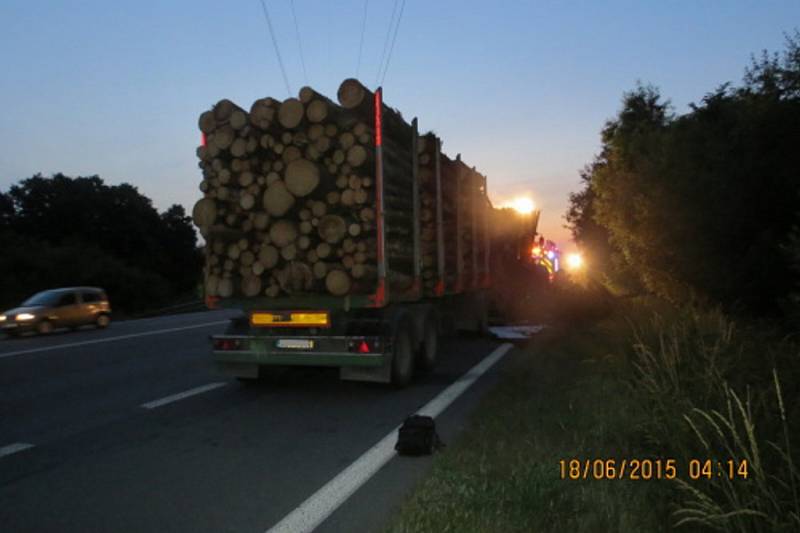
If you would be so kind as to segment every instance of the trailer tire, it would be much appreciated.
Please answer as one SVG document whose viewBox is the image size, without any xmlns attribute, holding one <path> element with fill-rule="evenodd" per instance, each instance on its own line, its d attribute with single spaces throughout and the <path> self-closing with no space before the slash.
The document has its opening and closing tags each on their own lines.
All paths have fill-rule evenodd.
<svg viewBox="0 0 800 533">
<path fill-rule="evenodd" d="M 439 337 L 439 327 L 438 322 L 434 313 L 430 313 L 425 319 L 417 356 L 417 360 L 421 368 L 425 370 L 431 370 L 435 365 L 438 359 Z"/>
<path fill-rule="evenodd" d="M 398 329 L 394 340 L 391 373 L 391 380 L 393 385 L 399 388 L 407 386 L 413 377 L 414 369 L 414 354 L 412 348 L 410 331 L 408 327 L 402 324 Z"/>
</svg>

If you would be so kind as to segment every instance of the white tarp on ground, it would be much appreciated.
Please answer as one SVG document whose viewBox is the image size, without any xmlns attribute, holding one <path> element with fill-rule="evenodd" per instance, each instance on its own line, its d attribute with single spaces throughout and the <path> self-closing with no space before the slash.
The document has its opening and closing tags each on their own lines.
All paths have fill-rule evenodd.
<svg viewBox="0 0 800 533">
<path fill-rule="evenodd" d="M 519 326 L 506 326 L 490 327 L 489 330 L 494 336 L 500 339 L 508 339 L 512 340 L 517 339 L 526 339 L 546 328 L 544 325 L 521 325 Z"/>
</svg>

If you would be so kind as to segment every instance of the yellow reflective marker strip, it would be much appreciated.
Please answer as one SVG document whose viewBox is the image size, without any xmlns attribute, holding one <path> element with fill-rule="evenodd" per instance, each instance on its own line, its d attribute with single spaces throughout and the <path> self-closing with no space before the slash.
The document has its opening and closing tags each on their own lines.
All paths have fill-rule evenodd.
<svg viewBox="0 0 800 533">
<path fill-rule="evenodd" d="M 255 326 L 292 327 L 304 327 L 309 326 L 330 327 L 330 322 L 328 312 L 289 312 L 281 313 L 253 312 L 251 315 L 251 324 Z"/>
</svg>

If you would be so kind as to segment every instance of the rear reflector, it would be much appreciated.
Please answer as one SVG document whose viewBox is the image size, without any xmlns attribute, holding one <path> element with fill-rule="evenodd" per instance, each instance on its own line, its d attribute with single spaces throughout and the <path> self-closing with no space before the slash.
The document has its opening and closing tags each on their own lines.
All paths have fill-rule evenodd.
<svg viewBox="0 0 800 533">
<path fill-rule="evenodd" d="M 251 314 L 250 322 L 252 326 L 269 327 L 330 327 L 330 318 L 328 312 L 324 311 L 302 311 L 280 312 L 264 312 L 256 311 Z"/>
<path fill-rule="evenodd" d="M 220 351 L 242 350 L 244 346 L 241 340 L 237 339 L 215 339 L 213 342 L 214 349 Z"/>
<path fill-rule="evenodd" d="M 364 354 L 381 353 L 381 343 L 379 338 L 351 338 L 348 343 L 348 351 L 352 353 Z"/>
</svg>

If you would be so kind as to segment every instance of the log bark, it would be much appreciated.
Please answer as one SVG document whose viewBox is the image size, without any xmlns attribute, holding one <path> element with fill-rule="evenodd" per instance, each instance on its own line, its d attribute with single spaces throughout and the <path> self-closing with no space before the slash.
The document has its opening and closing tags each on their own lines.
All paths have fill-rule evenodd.
<svg viewBox="0 0 800 533">
<path fill-rule="evenodd" d="M 234 291 L 233 281 L 229 278 L 222 278 L 219 282 L 217 288 L 217 295 L 223 298 L 228 298 L 232 296 Z"/>
<path fill-rule="evenodd" d="M 367 150 L 363 146 L 359 145 L 354 145 L 349 148 L 347 152 L 346 160 L 348 164 L 353 168 L 358 168 L 367 161 L 368 157 Z"/>
<path fill-rule="evenodd" d="M 248 122 L 248 116 L 246 112 L 238 108 L 233 110 L 229 118 L 229 123 L 231 127 L 235 130 L 241 130 L 245 127 Z"/>
<path fill-rule="evenodd" d="M 263 205 L 268 214 L 272 216 L 279 217 L 283 216 L 292 208 L 295 203 L 295 198 L 288 190 L 284 182 L 279 180 L 270 185 L 265 192 L 263 198 Z"/>
<path fill-rule="evenodd" d="M 272 268 L 277 265 L 279 258 L 279 253 L 278 249 L 273 246 L 269 245 L 265 245 L 261 247 L 258 256 L 258 262 L 263 265 L 264 268 L 268 270 Z"/>
<path fill-rule="evenodd" d="M 246 297 L 252 297 L 256 296 L 261 292 L 262 288 L 262 282 L 259 276 L 254 275 L 250 275 L 244 277 L 241 284 L 241 288 L 242 294 Z"/>
<path fill-rule="evenodd" d="M 279 102 L 273 98 L 267 97 L 255 101 L 251 107 L 250 112 L 250 123 L 257 127 L 265 130 L 271 127 L 275 117 Z"/>
<path fill-rule="evenodd" d="M 374 93 L 368 89 L 358 80 L 351 78 L 343 81 L 337 92 L 337 98 L 342 107 L 351 111 L 361 117 L 362 121 L 372 121 L 374 114 Z M 384 103 L 382 108 L 383 128 L 386 138 L 394 138 L 411 139 L 412 131 L 411 126 L 405 122 L 401 115 L 389 107 Z M 366 131 L 356 135 L 367 135 Z"/>
<path fill-rule="evenodd" d="M 245 193 L 240 196 L 239 203 L 243 210 L 249 210 L 253 208 L 256 202 L 255 196 L 249 193 Z"/>
<path fill-rule="evenodd" d="M 215 120 L 219 124 L 227 122 L 231 114 L 237 107 L 233 102 L 227 99 L 222 99 L 215 104 L 213 108 L 213 112 Z"/>
<path fill-rule="evenodd" d="M 326 275 L 325 282 L 327 290 L 334 296 L 343 296 L 349 293 L 351 286 L 350 276 L 345 272 L 341 270 L 333 270 Z"/>
<path fill-rule="evenodd" d="M 276 246 L 282 248 L 294 242 L 298 235 L 297 228 L 293 222 L 285 220 L 279 220 L 270 227 L 269 235 L 272 243 Z"/>
<path fill-rule="evenodd" d="M 335 215 L 327 215 L 319 219 L 318 227 L 317 227 L 319 236 L 327 243 L 337 243 L 344 237 L 347 231 L 347 226 L 345 221 L 342 217 Z"/>
<path fill-rule="evenodd" d="M 299 126 L 303 119 L 305 110 L 301 101 L 295 98 L 288 98 L 282 102 L 279 108 L 278 117 L 279 122 L 284 128 L 293 129 Z"/>
<path fill-rule="evenodd" d="M 216 202 L 213 199 L 205 198 L 198 201 L 193 208 L 192 216 L 195 224 L 199 227 L 203 228 L 207 228 L 213 225 L 217 216 Z"/>
<path fill-rule="evenodd" d="M 328 105 L 323 100 L 315 99 L 308 103 L 306 111 L 306 118 L 312 123 L 321 123 L 328 117 Z"/>
<path fill-rule="evenodd" d="M 314 201 L 311 207 L 311 211 L 314 216 L 319 218 L 325 215 L 327 211 L 327 207 L 326 203 L 319 201 Z"/>
<path fill-rule="evenodd" d="M 323 259 L 329 257 L 331 253 L 332 249 L 330 245 L 326 242 L 322 242 L 317 245 L 316 249 L 316 253 L 319 258 Z"/>
<path fill-rule="evenodd" d="M 318 167 L 312 162 L 306 159 L 298 159 L 288 164 L 285 173 L 285 179 L 287 190 L 294 195 L 300 197 L 306 196 L 315 190 L 319 184 L 320 179 Z"/>
<path fill-rule="evenodd" d="M 200 115 L 198 123 L 199 129 L 204 133 L 208 135 L 213 132 L 217 125 L 215 120 L 213 111 L 206 111 Z"/>
<path fill-rule="evenodd" d="M 308 265 L 296 261 L 290 263 L 283 269 L 278 272 L 276 276 L 281 289 L 288 293 L 310 290 L 313 284 L 313 273 Z"/>
<path fill-rule="evenodd" d="M 253 224 L 254 228 L 258 230 L 263 230 L 267 228 L 269 224 L 269 215 L 263 212 L 259 212 L 254 215 Z"/>
<path fill-rule="evenodd" d="M 282 156 L 283 161 L 289 166 L 293 162 L 302 158 L 303 154 L 301 150 L 297 146 L 291 145 L 284 149 Z"/>
<path fill-rule="evenodd" d="M 281 256 L 284 260 L 289 261 L 293 261 L 297 256 L 297 247 L 292 243 L 291 243 L 281 248 Z"/>
</svg>

